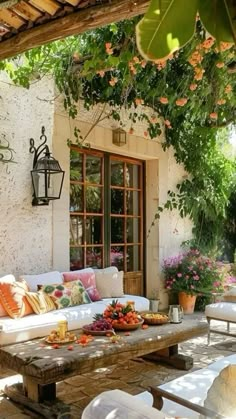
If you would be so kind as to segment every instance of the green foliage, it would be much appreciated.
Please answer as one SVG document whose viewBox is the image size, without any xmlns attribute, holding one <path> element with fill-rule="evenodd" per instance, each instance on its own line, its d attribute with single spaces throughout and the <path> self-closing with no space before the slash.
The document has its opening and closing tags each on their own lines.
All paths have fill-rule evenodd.
<svg viewBox="0 0 236 419">
<path fill-rule="evenodd" d="M 195 29 L 197 17 L 199 17 L 208 33 L 215 38 L 218 45 L 220 46 L 221 42 L 231 42 L 236 44 L 235 11 L 235 5 L 232 0 L 193 0 L 189 1 L 181 0 L 151 0 L 148 10 L 141 21 L 137 24 L 136 31 L 137 44 L 140 53 L 145 59 L 150 60 L 164 59 L 177 50 L 185 45 L 192 39 Z"/>
<path fill-rule="evenodd" d="M 130 128 L 129 134 L 135 133 L 135 123 L 142 121 L 148 124 L 143 136 L 158 139 L 164 149 L 173 148 L 176 161 L 184 166 L 187 175 L 174 191 L 169 191 L 167 202 L 159 205 L 155 219 L 159 218 L 162 211 L 177 209 L 182 217 L 188 216 L 193 220 L 195 237 L 199 246 L 215 247 L 218 236 L 222 233 L 229 198 L 235 186 L 235 161 L 223 153 L 222 130 L 234 123 L 236 99 L 235 90 L 236 81 L 234 75 L 229 69 L 234 63 L 235 57 L 233 49 L 227 44 L 219 51 L 216 44 L 212 38 L 208 38 L 199 20 L 196 25 L 196 32 L 191 42 L 166 62 L 146 62 L 138 53 L 135 41 L 135 25 L 138 19 L 134 19 L 105 27 L 31 50 L 19 58 L 1 63 L 1 68 L 6 70 L 13 81 L 25 87 L 45 76 L 54 78 L 59 94 L 63 94 L 64 106 L 71 118 L 75 118 L 77 114 L 77 101 L 83 99 L 85 109 L 89 110 L 98 103 L 104 104 L 104 110 L 99 117 L 97 122 L 107 117 L 113 119 L 122 126 L 121 109 L 128 109 Z M 74 133 L 76 143 L 83 145 L 83 139 L 78 127 Z M 165 131 L 165 141 L 161 134 Z M 68 139 L 69 145 L 73 141 Z"/>
</svg>

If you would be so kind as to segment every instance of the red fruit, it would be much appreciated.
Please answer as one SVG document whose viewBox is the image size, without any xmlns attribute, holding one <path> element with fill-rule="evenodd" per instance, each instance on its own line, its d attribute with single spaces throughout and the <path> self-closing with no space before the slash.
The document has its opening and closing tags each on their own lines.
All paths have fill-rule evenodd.
<svg viewBox="0 0 236 419">
<path fill-rule="evenodd" d="M 124 335 L 126 336 L 130 336 L 130 332 L 125 332 Z"/>
<path fill-rule="evenodd" d="M 73 345 L 71 345 L 66 348 L 71 351 L 72 350 L 74 349 Z"/>
<path fill-rule="evenodd" d="M 142 327 L 142 329 L 147 329 L 149 326 L 147 324 L 143 324 Z"/>
<path fill-rule="evenodd" d="M 54 349 L 58 349 L 59 347 L 59 345 L 57 344 L 53 344 L 52 347 Z"/>
</svg>

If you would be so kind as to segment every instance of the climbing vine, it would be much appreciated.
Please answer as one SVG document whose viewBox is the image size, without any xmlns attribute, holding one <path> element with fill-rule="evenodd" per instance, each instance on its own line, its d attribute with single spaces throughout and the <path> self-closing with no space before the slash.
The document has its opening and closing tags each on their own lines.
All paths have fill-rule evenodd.
<svg viewBox="0 0 236 419">
<path fill-rule="evenodd" d="M 213 39 L 208 36 L 198 20 L 196 32 L 191 42 L 166 60 L 157 60 L 153 62 L 146 62 L 138 53 L 135 40 L 135 24 L 138 20 L 130 20 L 115 24 L 34 49 L 26 53 L 20 58 L 0 63 L 0 69 L 7 71 L 13 82 L 28 88 L 31 82 L 49 75 L 54 78 L 59 93 L 63 95 L 64 106 L 71 118 L 76 118 L 78 111 L 77 103 L 81 98 L 87 111 L 99 103 L 105 105 L 98 121 L 105 118 L 114 118 L 122 127 L 121 110 L 125 108 L 129 114 L 129 135 L 135 134 L 135 123 L 140 120 L 145 121 L 147 127 L 142 135 L 149 139 L 158 138 L 165 150 L 172 146 L 177 163 L 182 164 L 189 175 L 176 187 L 176 191 L 169 191 L 169 200 L 157 209 L 156 220 L 164 209 L 178 209 L 182 217 L 187 215 L 193 220 L 195 236 L 199 244 L 214 244 L 214 239 L 220 231 L 224 219 L 227 204 L 234 185 L 235 161 L 222 152 L 221 132 L 229 129 L 235 122 L 235 53 L 233 44 L 224 43 L 217 47 Z M 75 130 L 75 142 L 84 142 L 78 126 Z M 163 129 L 165 133 L 165 141 L 161 140 Z"/>
</svg>

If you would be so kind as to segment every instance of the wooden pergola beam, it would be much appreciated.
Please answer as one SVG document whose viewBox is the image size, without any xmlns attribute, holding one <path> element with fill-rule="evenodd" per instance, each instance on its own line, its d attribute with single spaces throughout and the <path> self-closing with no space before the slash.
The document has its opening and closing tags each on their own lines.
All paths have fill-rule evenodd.
<svg viewBox="0 0 236 419">
<path fill-rule="evenodd" d="M 23 52 L 47 43 L 73 35 L 82 33 L 88 30 L 94 29 L 115 22 L 125 19 L 129 19 L 135 16 L 144 14 L 149 4 L 150 0 L 115 0 L 108 3 L 96 6 L 96 5 L 90 7 L 84 10 L 79 10 L 63 17 L 48 22 L 31 29 L 27 29 L 15 35 L 11 38 L 0 43 L 0 60 L 14 56 Z"/>
</svg>

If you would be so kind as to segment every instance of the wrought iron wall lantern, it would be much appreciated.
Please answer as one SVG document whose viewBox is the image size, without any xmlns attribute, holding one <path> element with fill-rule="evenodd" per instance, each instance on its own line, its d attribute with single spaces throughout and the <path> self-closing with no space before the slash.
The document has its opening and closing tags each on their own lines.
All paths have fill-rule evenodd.
<svg viewBox="0 0 236 419">
<path fill-rule="evenodd" d="M 33 188 L 33 197 L 32 204 L 33 206 L 44 205 L 48 205 L 50 200 L 55 200 L 60 198 L 64 177 L 65 172 L 61 168 L 59 162 L 51 156 L 48 145 L 46 144 L 47 140 L 45 133 L 45 127 L 43 126 L 41 130 L 42 133 L 40 137 L 41 144 L 36 149 L 35 144 L 33 137 L 30 140 L 30 145 L 29 152 L 33 154 L 34 152 L 33 169 L 31 173 Z M 42 156 L 43 152 L 45 154 Z"/>
<path fill-rule="evenodd" d="M 120 128 L 118 128 L 112 131 L 112 141 L 114 145 L 121 146 L 125 145 L 127 141 L 127 136 L 126 131 Z"/>
</svg>

